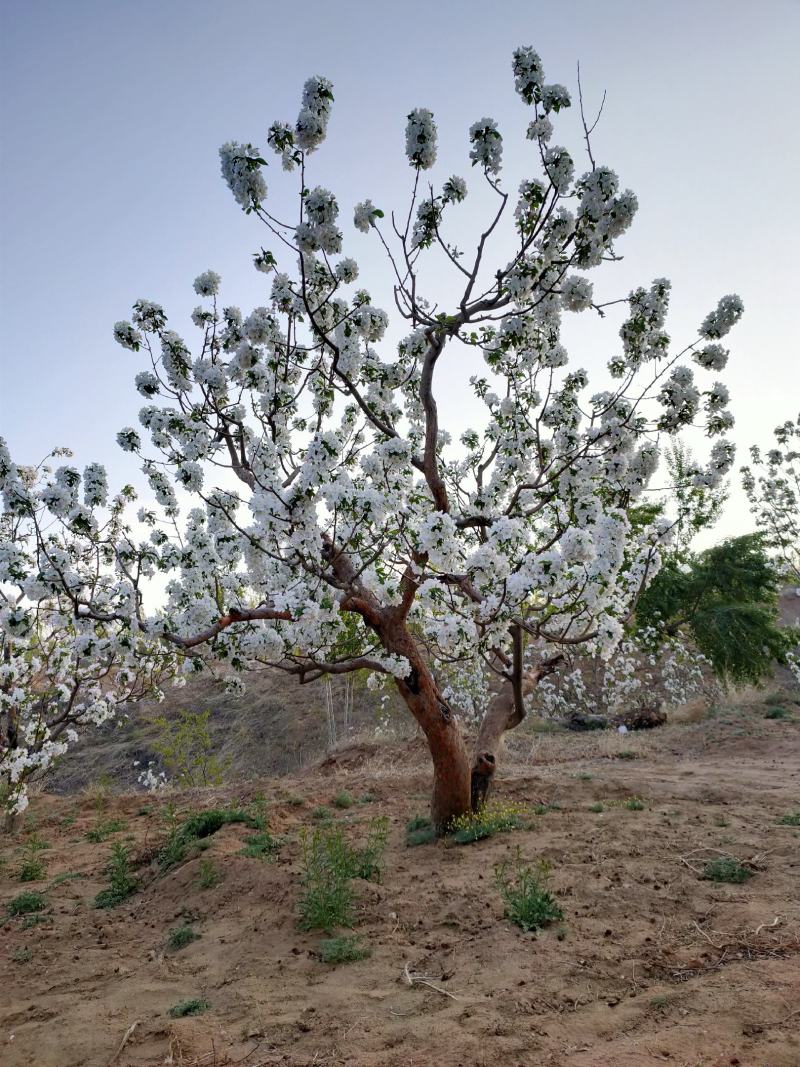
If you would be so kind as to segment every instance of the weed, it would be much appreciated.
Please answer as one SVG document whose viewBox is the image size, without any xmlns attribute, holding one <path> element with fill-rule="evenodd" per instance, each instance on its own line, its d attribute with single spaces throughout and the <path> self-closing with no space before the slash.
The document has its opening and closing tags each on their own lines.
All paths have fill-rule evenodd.
<svg viewBox="0 0 800 1067">
<path fill-rule="evenodd" d="M 241 854 L 249 858 L 256 858 L 267 859 L 272 858 L 280 846 L 278 841 L 266 830 L 251 835 L 246 838 L 244 846 L 241 851 Z"/>
<path fill-rule="evenodd" d="M 599 814 L 604 811 L 604 807 L 602 803 L 596 802 L 589 806 L 588 810 L 592 813 Z"/>
<path fill-rule="evenodd" d="M 110 836 L 127 828 L 127 824 L 125 820 L 119 819 L 107 819 L 101 821 L 92 829 L 85 834 L 88 841 L 95 843 L 102 843 Z"/>
<path fill-rule="evenodd" d="M 33 951 L 28 947 L 20 947 L 11 956 L 12 961 L 18 963 L 25 963 L 30 962 L 33 957 Z"/>
<path fill-rule="evenodd" d="M 25 882 L 40 881 L 46 877 L 46 864 L 38 852 L 43 848 L 48 847 L 43 845 L 35 837 L 23 847 L 23 856 L 18 871 L 18 881 Z"/>
<path fill-rule="evenodd" d="M 295 795 L 291 795 L 286 798 L 285 803 L 290 806 L 295 807 L 299 807 L 305 805 L 305 800 L 301 797 Z"/>
<path fill-rule="evenodd" d="M 383 856 L 387 845 L 389 822 L 388 817 L 383 816 L 372 819 L 369 824 L 366 844 L 361 849 L 349 849 L 350 861 L 349 871 L 351 877 L 359 878 L 370 881 L 380 881 L 383 867 Z"/>
<path fill-rule="evenodd" d="M 363 944 L 362 940 L 357 934 L 329 939 L 321 942 L 320 947 L 321 962 L 333 965 L 359 961 L 369 957 L 371 953 L 369 948 Z"/>
<path fill-rule="evenodd" d="M 796 827 L 800 827 L 800 811 L 792 813 L 788 813 L 779 817 L 777 821 L 781 825 L 786 825 Z"/>
<path fill-rule="evenodd" d="M 791 717 L 791 713 L 787 708 L 777 705 L 773 705 L 764 713 L 764 718 L 770 720 L 783 720 Z"/>
<path fill-rule="evenodd" d="M 62 872 L 54 877 L 51 883 L 51 888 L 54 888 L 69 881 L 82 878 L 82 874 L 75 872 L 65 871 L 67 872 Z"/>
<path fill-rule="evenodd" d="M 526 931 L 533 931 L 552 922 L 563 919 L 563 913 L 550 892 L 545 887 L 551 866 L 543 859 L 532 865 L 523 862 L 519 848 L 516 848 L 511 861 L 507 860 L 495 867 L 496 883 L 506 906 L 505 916 Z"/>
<path fill-rule="evenodd" d="M 30 913 L 43 911 L 46 906 L 46 899 L 39 891 L 26 891 L 19 894 L 6 904 L 9 916 L 25 915 Z"/>
<path fill-rule="evenodd" d="M 268 803 L 264 792 L 260 792 L 254 796 L 252 804 L 253 812 L 253 822 L 257 829 L 264 830 L 268 828 Z"/>
<path fill-rule="evenodd" d="M 184 860 L 189 853 L 200 849 L 202 841 L 215 833 L 224 825 L 234 823 L 242 823 L 253 829 L 261 829 L 258 818 L 241 809 L 210 809 L 190 815 L 182 824 L 177 825 L 177 819 L 173 817 L 173 825 L 166 842 L 158 854 L 158 862 L 162 872 L 166 872 Z"/>
<path fill-rule="evenodd" d="M 714 816 L 713 823 L 715 826 L 723 828 L 729 826 L 729 821 L 722 816 Z"/>
<path fill-rule="evenodd" d="M 222 882 L 223 876 L 216 868 L 213 862 L 210 858 L 203 858 L 199 863 L 198 884 L 201 889 L 210 889 Z"/>
<path fill-rule="evenodd" d="M 167 938 L 167 947 L 171 950 L 178 951 L 199 938 L 200 937 L 187 922 L 169 931 Z"/>
<path fill-rule="evenodd" d="M 355 800 L 349 792 L 345 791 L 341 791 L 334 797 L 332 802 L 334 806 L 339 809 L 346 809 L 351 807 L 355 804 Z"/>
<path fill-rule="evenodd" d="M 636 811 L 640 811 L 645 809 L 645 803 L 638 797 L 634 796 L 629 798 L 624 805 L 627 810 Z"/>
<path fill-rule="evenodd" d="M 353 912 L 353 895 L 350 881 L 351 861 L 350 850 L 339 827 L 317 827 L 310 833 L 304 828 L 300 836 L 302 853 L 304 890 L 299 902 L 301 928 L 330 930 L 335 927 L 347 926 L 351 923 Z"/>
<path fill-rule="evenodd" d="M 358 797 L 358 803 L 362 805 L 372 803 L 378 799 L 377 795 L 371 792 L 367 792 Z"/>
<path fill-rule="evenodd" d="M 406 843 L 407 847 L 414 847 L 434 842 L 436 838 L 434 829 L 429 818 L 424 816 L 418 815 L 409 819 L 406 825 Z"/>
<path fill-rule="evenodd" d="M 654 1008 L 664 1008 L 669 1004 L 669 999 L 667 995 L 657 995 L 650 999 L 650 1006 Z"/>
<path fill-rule="evenodd" d="M 478 812 L 469 812 L 452 820 L 449 827 L 448 841 L 458 844 L 469 844 L 490 836 L 522 827 L 524 823 L 524 818 L 528 813 L 528 809 L 506 802 L 494 802 L 490 801 L 479 808 Z"/>
<path fill-rule="evenodd" d="M 593 775 L 589 773 L 584 772 L 573 775 L 574 778 L 580 781 L 590 781 L 593 779 Z"/>
<path fill-rule="evenodd" d="M 702 879 L 718 882 L 740 884 L 752 877 L 753 872 L 734 857 L 725 857 L 718 857 L 706 863 L 702 875 Z"/>
<path fill-rule="evenodd" d="M 615 756 L 614 758 L 625 760 L 634 760 L 639 758 L 639 753 L 633 750 L 620 750 Z"/>
<path fill-rule="evenodd" d="M 21 929 L 26 930 L 34 927 L 46 921 L 46 915 L 39 913 L 24 914 L 21 924 Z"/>
<path fill-rule="evenodd" d="M 202 1014 L 210 1008 L 210 1004 L 207 1000 L 198 998 L 193 998 L 179 1002 L 169 1009 L 168 1014 L 174 1018 L 181 1018 L 187 1016 Z"/>
<path fill-rule="evenodd" d="M 112 908 L 120 904 L 137 890 L 138 884 L 130 869 L 130 858 L 128 849 L 122 842 L 117 842 L 112 845 L 110 861 L 107 870 L 110 882 L 109 887 L 100 891 L 96 896 L 94 902 L 94 907 L 100 909 Z"/>
<path fill-rule="evenodd" d="M 316 806 L 311 813 L 311 817 L 316 821 L 324 822 L 332 820 L 332 814 L 328 808 L 324 806 Z"/>
<path fill-rule="evenodd" d="M 536 804 L 531 810 L 534 815 L 541 816 L 551 812 L 560 810 L 560 806 L 556 803 L 551 803 L 547 804 Z"/>
</svg>

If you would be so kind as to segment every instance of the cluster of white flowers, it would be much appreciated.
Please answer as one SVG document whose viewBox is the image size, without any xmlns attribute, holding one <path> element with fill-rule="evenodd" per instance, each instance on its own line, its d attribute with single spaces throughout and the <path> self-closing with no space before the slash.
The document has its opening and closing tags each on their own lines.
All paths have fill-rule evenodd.
<svg viewBox="0 0 800 1067">
<path fill-rule="evenodd" d="M 750 449 L 751 463 L 741 468 L 742 482 L 759 530 L 766 538 L 786 579 L 800 587 L 800 414 L 796 420 L 789 419 L 775 428 L 774 435 L 777 447 L 770 448 L 765 455 L 755 446 Z"/>
<path fill-rule="evenodd" d="M 250 144 L 240 144 L 236 142 L 228 142 L 219 149 L 222 175 L 240 206 L 248 211 L 258 207 L 266 199 L 267 193 L 266 183 L 261 172 L 263 161 L 257 148 Z"/>
<path fill-rule="evenodd" d="M 406 129 L 406 154 L 411 165 L 416 168 L 422 170 L 431 168 L 436 161 L 437 149 L 437 128 L 431 111 L 424 108 L 416 108 L 408 115 Z"/>
<path fill-rule="evenodd" d="M 490 118 L 484 118 L 471 125 L 469 132 L 469 137 L 471 146 L 470 157 L 473 165 L 479 165 L 487 174 L 498 175 L 501 169 L 503 144 L 501 135 L 494 120 Z"/>
<path fill-rule="evenodd" d="M 328 122 L 333 101 L 333 83 L 324 77 L 316 76 L 306 80 L 303 91 L 301 109 L 297 119 L 295 131 L 296 143 L 303 152 L 310 152 L 318 148 L 326 136 Z"/>
</svg>

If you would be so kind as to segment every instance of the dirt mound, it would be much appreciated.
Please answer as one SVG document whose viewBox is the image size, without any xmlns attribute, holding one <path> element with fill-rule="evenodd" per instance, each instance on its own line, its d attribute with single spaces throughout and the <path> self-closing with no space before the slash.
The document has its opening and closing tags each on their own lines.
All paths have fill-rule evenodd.
<svg viewBox="0 0 800 1067">
<path fill-rule="evenodd" d="M 757 703 L 726 707 L 702 721 L 670 725 L 633 737 L 521 732 L 498 770 L 497 797 L 536 808 L 530 828 L 492 836 L 469 846 L 405 845 L 406 821 L 427 807 L 428 775 L 412 769 L 422 742 L 347 747 L 313 772 L 230 788 L 151 797 L 99 793 L 73 798 L 38 796 L 18 837 L 2 841 L 0 910 L 24 890 L 43 893 L 45 909 L 5 920 L 0 939 L 0 1063 L 5 1067 L 273 1067 L 408 1067 L 479 1067 L 500 1062 L 527 1067 L 639 1067 L 662 1063 L 710 1067 L 795 1067 L 800 1060 L 800 906 L 798 892 L 800 826 L 781 819 L 800 810 L 800 711 L 788 704 L 785 718 L 764 717 L 777 696 L 759 695 Z M 300 830 L 339 824 L 352 841 L 362 842 L 376 816 L 389 816 L 390 830 L 382 882 L 357 880 L 356 931 L 372 952 L 368 959 L 335 967 L 321 960 L 322 933 L 299 930 L 297 908 L 302 872 Z M 520 848 L 523 859 L 547 858 L 552 867 L 551 886 L 565 919 L 532 936 L 506 920 L 493 869 Z M 171 830 L 194 812 L 221 807 L 265 815 L 279 847 L 269 859 L 245 854 L 256 829 L 246 822 L 225 822 L 165 873 L 157 858 Z M 108 882 L 105 870 L 113 842 L 128 842 L 140 889 L 114 909 L 95 910 L 93 898 Z M 752 875 L 738 885 L 701 878 L 710 857 L 736 856 Z M 45 878 L 20 884 L 19 865 L 30 856 L 45 862 Z M 169 932 L 188 924 L 199 937 L 179 949 L 169 947 Z M 173 1018 L 169 1010 L 193 1000 L 203 1013 Z"/>
</svg>

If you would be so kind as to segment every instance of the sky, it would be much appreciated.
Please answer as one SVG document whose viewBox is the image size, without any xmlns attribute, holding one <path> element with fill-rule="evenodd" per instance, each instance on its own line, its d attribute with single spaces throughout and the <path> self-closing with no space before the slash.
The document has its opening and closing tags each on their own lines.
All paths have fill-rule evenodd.
<svg viewBox="0 0 800 1067">
<path fill-rule="evenodd" d="M 769 447 L 772 429 L 800 410 L 800 240 L 799 1 L 673 0 L 668 4 L 631 0 L 475 3 L 471 0 L 276 4 L 266 0 L 1 0 L 0 40 L 0 428 L 17 462 L 34 462 L 58 444 L 72 447 L 78 464 L 99 458 L 108 465 L 112 484 L 138 480 L 134 461 L 114 444 L 118 428 L 136 424 L 140 400 L 131 381 L 143 364 L 115 344 L 111 330 L 140 296 L 161 302 L 178 332 L 191 339 L 192 280 L 209 267 L 223 275 L 223 301 L 249 309 L 265 302 L 264 276 L 253 271 L 251 258 L 267 235 L 239 210 L 219 174 L 218 146 L 228 140 L 252 141 L 266 151 L 266 129 L 274 119 L 294 121 L 304 80 L 316 72 L 333 79 L 335 102 L 327 140 L 315 157 L 309 181 L 335 190 L 347 221 L 353 204 L 368 197 L 385 209 L 407 205 L 412 176 L 403 152 L 405 117 L 414 106 L 433 109 L 441 145 L 433 181 L 461 173 L 473 188 L 479 176 L 469 168 L 467 130 L 482 115 L 496 118 L 505 136 L 506 189 L 537 173 L 524 131 L 529 115 L 512 87 L 511 53 L 518 44 L 532 44 L 542 56 L 547 78 L 575 89 L 579 61 L 588 111 L 607 98 L 592 144 L 597 161 L 611 166 L 639 197 L 640 213 L 619 248 L 625 259 L 593 274 L 597 293 L 609 300 L 664 275 L 674 284 L 669 328 L 676 342 L 688 343 L 719 297 L 735 291 L 745 300 L 746 316 L 728 339 L 733 356 L 724 377 L 730 389 L 741 461 L 752 443 Z M 602 368 L 619 347 L 615 323 L 584 315 L 566 328 L 571 355 L 603 385 Z M 375 303 L 390 310 L 389 274 L 373 242 L 345 225 L 345 252 L 355 257 Z M 470 415 L 461 387 L 473 368 L 455 363 L 443 372 L 442 424 Z M 751 527 L 746 501 L 736 484 L 715 536 L 734 535 Z M 458 244 L 468 247 L 488 203 L 472 190 L 455 225 Z M 275 206 L 290 205 L 293 182 L 274 158 L 266 177 Z M 579 115 L 568 114 L 554 139 L 581 155 Z M 445 301 L 456 289 L 439 276 L 430 280 Z"/>
</svg>

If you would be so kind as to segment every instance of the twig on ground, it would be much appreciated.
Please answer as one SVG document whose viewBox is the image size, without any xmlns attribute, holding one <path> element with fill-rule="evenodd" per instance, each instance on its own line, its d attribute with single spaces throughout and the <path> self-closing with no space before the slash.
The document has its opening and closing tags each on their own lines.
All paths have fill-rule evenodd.
<svg viewBox="0 0 800 1067">
<path fill-rule="evenodd" d="M 780 917 L 777 915 L 771 923 L 762 923 L 756 928 L 754 932 L 754 936 L 758 935 L 762 929 L 768 929 L 776 927 L 780 922 Z"/>
<path fill-rule="evenodd" d="M 446 990 L 435 984 L 432 980 L 433 976 L 411 973 L 407 962 L 404 968 L 404 978 L 409 986 L 420 984 L 452 999 L 457 999 L 456 995 Z"/>
<path fill-rule="evenodd" d="M 109 1062 L 108 1067 L 111 1067 L 119 1058 L 125 1047 L 132 1036 L 135 1030 L 140 1024 L 141 1020 L 137 1019 L 128 1027 L 116 1052 Z"/>
</svg>

